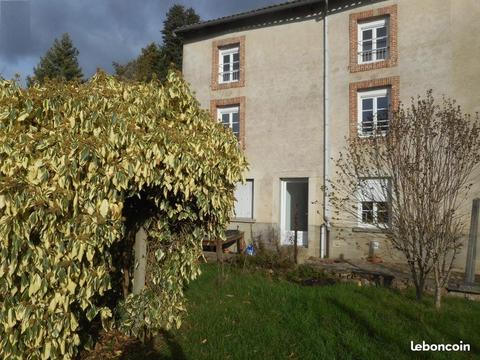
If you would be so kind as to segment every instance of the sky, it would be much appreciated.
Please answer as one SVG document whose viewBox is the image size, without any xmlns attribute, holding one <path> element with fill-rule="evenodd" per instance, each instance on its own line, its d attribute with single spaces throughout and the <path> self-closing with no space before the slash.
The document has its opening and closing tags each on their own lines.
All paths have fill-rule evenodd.
<svg viewBox="0 0 480 360">
<path fill-rule="evenodd" d="M 145 46 L 153 41 L 161 43 L 161 31 L 167 10 L 174 4 L 180 4 L 194 9 L 204 21 L 285 1 L 283 0 L 76 0 L 0 0 L 0 75 L 8 80 L 18 73 L 23 81 L 27 75 L 31 75 L 34 67 L 52 44 L 55 38 L 59 38 L 63 33 L 68 32 L 79 52 L 79 62 L 85 77 L 90 77 L 98 67 L 112 73 L 112 62 L 124 63 L 136 57 Z"/>
</svg>

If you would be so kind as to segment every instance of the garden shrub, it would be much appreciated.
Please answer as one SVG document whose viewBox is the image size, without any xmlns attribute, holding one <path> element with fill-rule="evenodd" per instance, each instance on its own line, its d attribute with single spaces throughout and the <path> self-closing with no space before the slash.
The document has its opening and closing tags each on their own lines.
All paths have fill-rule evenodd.
<svg viewBox="0 0 480 360">
<path fill-rule="evenodd" d="M 183 285 L 199 273 L 197 260 L 201 250 L 201 240 L 205 235 L 222 236 L 233 206 L 234 185 L 241 180 L 246 163 L 233 134 L 215 121 L 199 105 L 183 80 L 171 71 L 165 83 L 127 84 L 100 72 L 83 84 L 50 82 L 24 90 L 13 82 L 0 81 L 0 359 L 75 358 L 90 323 L 100 318 L 105 328 L 112 326 L 115 313 L 120 317 L 119 327 L 128 334 L 138 335 L 146 329 L 155 332 L 164 327 L 178 326 L 184 308 Z M 119 304 L 105 300 L 112 291 L 112 279 L 118 276 L 120 270 L 113 260 L 117 247 L 127 236 L 125 203 L 137 198 L 150 204 L 141 218 L 148 235 L 149 250 L 146 288 L 140 296 L 131 294 Z"/>
<path fill-rule="evenodd" d="M 275 249 L 267 248 L 263 243 L 259 242 L 255 244 L 255 256 L 244 254 L 237 256 L 231 260 L 232 264 L 238 267 L 255 269 L 274 270 L 279 272 L 286 271 L 294 268 L 295 266 L 292 253 L 289 248 L 279 246 Z"/>
</svg>

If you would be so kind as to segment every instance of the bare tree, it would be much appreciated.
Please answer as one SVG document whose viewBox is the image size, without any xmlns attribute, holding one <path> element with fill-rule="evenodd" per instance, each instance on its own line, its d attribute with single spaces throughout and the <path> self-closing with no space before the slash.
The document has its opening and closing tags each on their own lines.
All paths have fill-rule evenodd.
<svg viewBox="0 0 480 360">
<path fill-rule="evenodd" d="M 478 114 L 474 119 L 463 113 L 453 100 L 444 98 L 441 105 L 436 104 L 430 90 L 424 98 L 412 99 L 410 107 L 401 106 L 399 110 L 390 114 L 388 123 L 366 119 L 360 126 L 359 132 L 365 135 L 348 138 L 346 149 L 336 160 L 338 170 L 335 179 L 331 179 L 329 186 L 330 198 L 337 211 L 337 220 L 348 214 L 362 224 L 381 229 L 391 244 L 405 256 L 416 290 L 417 300 L 422 298 L 427 277 L 432 274 L 435 281 L 435 306 L 440 308 L 442 291 L 448 282 L 454 260 L 461 246 L 461 239 L 465 218 L 458 209 L 471 186 L 472 174 L 480 161 L 480 128 Z"/>
</svg>

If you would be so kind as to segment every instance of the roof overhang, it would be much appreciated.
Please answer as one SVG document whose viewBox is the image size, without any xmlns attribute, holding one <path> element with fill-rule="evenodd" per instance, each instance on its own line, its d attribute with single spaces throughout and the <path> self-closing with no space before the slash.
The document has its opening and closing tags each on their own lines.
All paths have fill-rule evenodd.
<svg viewBox="0 0 480 360">
<path fill-rule="evenodd" d="M 272 14 L 283 11 L 292 10 L 310 5 L 322 3 L 326 0 L 296 0 L 270 6 L 233 15 L 211 20 L 205 21 L 198 23 L 181 27 L 175 30 L 174 33 L 184 36 L 199 30 L 205 30 L 217 27 L 221 25 L 226 25 L 238 22 L 244 20 L 249 20 L 254 18 Z"/>
</svg>

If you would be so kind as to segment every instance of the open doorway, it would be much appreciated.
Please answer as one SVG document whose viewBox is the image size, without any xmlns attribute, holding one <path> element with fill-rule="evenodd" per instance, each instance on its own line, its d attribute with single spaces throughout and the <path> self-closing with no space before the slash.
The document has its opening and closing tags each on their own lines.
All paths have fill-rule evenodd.
<svg viewBox="0 0 480 360">
<path fill-rule="evenodd" d="M 308 246 L 308 178 L 294 178 L 290 179 L 281 179 L 281 217 L 280 221 L 281 239 L 281 245 L 289 245 L 293 244 L 295 233 L 295 227 L 297 231 L 297 242 L 298 246 Z"/>
</svg>

